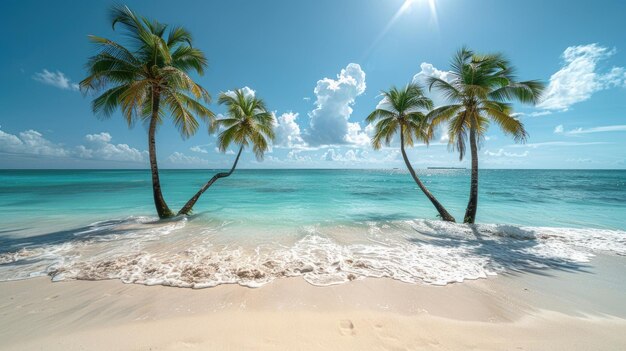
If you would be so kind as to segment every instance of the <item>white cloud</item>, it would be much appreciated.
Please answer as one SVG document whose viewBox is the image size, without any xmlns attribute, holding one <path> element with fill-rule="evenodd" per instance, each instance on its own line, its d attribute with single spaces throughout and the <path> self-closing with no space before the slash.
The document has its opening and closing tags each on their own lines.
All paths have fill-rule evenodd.
<svg viewBox="0 0 626 351">
<path fill-rule="evenodd" d="M 611 132 L 622 132 L 626 131 L 626 125 L 619 125 L 603 126 L 587 128 L 578 128 L 568 131 L 564 131 L 563 125 L 560 125 L 555 128 L 555 133 L 562 133 L 570 135 L 588 134 L 592 133 Z"/>
<path fill-rule="evenodd" d="M 48 140 L 39 132 L 31 129 L 26 131 L 21 132 L 17 135 L 10 134 L 0 130 L 0 152 L 6 153 L 47 156 L 64 157 L 69 156 L 69 151 L 65 149 L 62 145 L 54 143 Z"/>
<path fill-rule="evenodd" d="M 307 155 L 302 155 L 302 150 L 291 150 L 287 155 L 287 159 L 291 161 L 302 162 L 309 162 L 311 161 L 311 157 Z"/>
<path fill-rule="evenodd" d="M 353 111 L 351 106 L 354 104 L 356 97 L 364 93 L 366 88 L 365 77 L 365 73 L 357 63 L 349 63 L 345 69 L 342 69 L 336 79 L 326 78 L 319 80 L 314 90 L 316 97 L 315 103 L 316 108 L 309 113 L 310 121 L 310 127 L 304 135 L 304 139 L 311 145 L 315 146 L 324 145 L 332 145 L 347 144 L 353 142 L 350 140 L 361 140 L 352 136 L 348 141 L 349 125 L 349 119 Z"/>
<path fill-rule="evenodd" d="M 208 150 L 207 150 L 203 147 L 207 145 L 197 145 L 190 148 L 190 151 L 200 153 L 207 154 L 208 152 Z"/>
<path fill-rule="evenodd" d="M 420 63 L 420 71 L 412 77 L 412 82 L 421 86 L 424 90 L 424 94 L 432 99 L 435 106 L 442 106 L 447 100 L 435 89 L 430 90 L 427 84 L 427 78 L 434 77 L 441 79 L 447 82 L 451 82 L 454 78 L 452 72 L 439 70 L 433 64 L 425 62 Z M 376 107 L 377 109 L 381 108 L 385 108 L 388 102 L 386 98 L 382 98 L 378 103 Z"/>
<path fill-rule="evenodd" d="M 425 86 L 428 77 L 433 77 L 441 79 L 447 82 L 451 82 L 454 78 L 451 71 L 443 71 L 436 68 L 433 64 L 425 62 L 421 62 L 420 67 L 421 71 L 414 75 L 413 82 Z"/>
<path fill-rule="evenodd" d="M 236 153 L 233 150 L 229 149 L 224 152 L 225 155 L 233 155 Z M 219 154 L 220 153 L 222 153 L 220 149 L 218 148 L 220 147 L 216 147 L 215 146 L 214 151 Z"/>
<path fill-rule="evenodd" d="M 240 89 L 243 91 L 243 94 L 246 98 L 247 97 L 251 96 L 254 97 L 256 93 L 256 91 L 252 89 L 247 86 L 244 86 L 244 87 Z M 231 97 L 235 97 L 235 91 L 231 90 L 227 91 L 226 90 L 225 94 L 231 96 Z"/>
<path fill-rule="evenodd" d="M 276 139 L 274 142 L 274 146 L 281 147 L 296 148 L 305 146 L 306 144 L 303 139 L 300 128 L 296 121 L 299 115 L 298 113 L 288 112 L 275 118 L 275 129 Z"/>
<path fill-rule="evenodd" d="M 339 156 L 335 150 L 335 149 L 330 148 L 332 149 L 328 149 L 322 156 L 321 159 L 325 161 L 335 161 L 339 159 Z"/>
<path fill-rule="evenodd" d="M 449 83 L 454 79 L 453 73 L 449 71 L 443 71 L 438 69 L 431 64 L 432 63 L 422 62 L 420 65 L 420 72 L 414 75 L 412 82 L 421 85 L 425 89 L 424 93 L 432 99 L 435 106 L 442 106 L 448 102 L 443 94 L 433 87 L 432 91 L 427 84 L 427 77 L 433 77 L 441 79 Z"/>
<path fill-rule="evenodd" d="M 392 162 L 390 161 L 395 161 L 399 159 L 400 159 L 401 151 L 397 149 L 393 150 L 388 151 L 386 155 L 384 156 L 383 161 Z"/>
<path fill-rule="evenodd" d="M 616 51 L 596 44 L 573 46 L 567 48 L 562 55 L 564 65 L 559 71 L 552 75 L 543 100 L 537 107 L 548 110 L 567 110 L 574 104 L 587 100 L 597 91 L 619 86 L 626 86 L 626 73 L 622 67 L 614 67 L 607 73 L 597 72 L 597 66 L 599 62 L 608 58 L 613 55 Z"/>
<path fill-rule="evenodd" d="M 41 72 L 35 73 L 33 79 L 42 83 L 56 87 L 61 89 L 79 91 L 79 85 L 71 81 L 64 73 L 59 71 L 55 72 L 51 72 L 45 69 Z"/>
<path fill-rule="evenodd" d="M 529 114 L 530 116 L 534 117 L 538 117 L 542 116 L 551 115 L 552 113 L 552 112 L 548 110 L 543 110 L 545 111 L 536 111 Z"/>
<path fill-rule="evenodd" d="M 359 146 L 366 146 L 370 144 L 370 134 L 373 130 L 373 126 L 369 125 L 365 128 L 365 131 L 363 131 L 359 122 L 347 122 L 348 130 L 345 139 L 349 144 L 353 144 Z"/>
<path fill-rule="evenodd" d="M 78 157 L 88 159 L 92 159 L 116 161 L 146 162 L 148 158 L 148 152 L 139 150 L 131 147 L 127 144 L 115 144 L 111 143 L 112 139 L 111 135 L 105 131 L 97 134 L 88 134 L 84 137 L 88 144 L 78 146 L 76 152 Z"/>
<path fill-rule="evenodd" d="M 46 139 L 40 132 L 33 130 L 29 130 L 18 133 L 18 135 L 13 135 L 0 130 L 0 153 L 6 153 L 36 156 L 74 158 L 96 160 L 143 162 L 147 161 L 147 151 L 143 151 L 133 148 L 126 144 L 115 144 L 111 143 L 112 138 L 110 134 L 105 132 L 85 135 L 86 145 L 80 145 L 70 149 Z"/>
<path fill-rule="evenodd" d="M 352 149 L 348 150 L 342 155 L 337 149 L 330 148 L 321 156 L 321 160 L 326 161 L 352 162 L 354 161 L 365 160 L 368 158 L 369 154 L 367 151 L 359 149 Z"/>
<path fill-rule="evenodd" d="M 203 159 L 196 156 L 188 156 L 180 152 L 175 152 L 166 159 L 171 163 L 176 165 L 191 166 L 205 166 L 209 164 L 208 160 Z"/>
<path fill-rule="evenodd" d="M 504 151 L 504 149 L 500 149 L 496 152 L 492 152 L 488 150 L 487 150 L 483 153 L 488 156 L 497 157 L 526 157 L 529 155 L 529 151 L 525 151 L 522 153 L 513 153 Z"/>
<path fill-rule="evenodd" d="M 556 134 L 560 134 L 564 132 L 564 128 L 562 124 L 557 126 L 556 126 L 554 130 L 555 135 Z"/>
</svg>

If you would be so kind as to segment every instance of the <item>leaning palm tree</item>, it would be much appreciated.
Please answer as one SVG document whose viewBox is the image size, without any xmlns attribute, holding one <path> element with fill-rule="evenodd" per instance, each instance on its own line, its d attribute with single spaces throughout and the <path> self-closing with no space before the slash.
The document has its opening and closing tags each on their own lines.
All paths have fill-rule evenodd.
<svg viewBox="0 0 626 351">
<path fill-rule="evenodd" d="M 126 6 L 116 6 L 111 9 L 111 18 L 113 29 L 118 24 L 124 28 L 123 34 L 128 40 L 129 46 L 125 47 L 114 41 L 96 36 L 89 36 L 90 40 L 97 45 L 98 53 L 90 58 L 87 63 L 88 75 L 80 84 L 81 90 L 101 92 L 92 102 L 93 111 L 97 115 L 108 119 L 118 107 L 130 127 L 138 120 L 148 125 L 148 145 L 155 207 L 160 218 L 174 216 L 162 196 L 157 161 L 155 137 L 157 126 L 162 124 L 167 111 L 184 138 L 194 135 L 199 126 L 198 117 L 204 120 L 212 121 L 214 114 L 201 103 L 210 103 L 210 97 L 207 91 L 191 79 L 188 73 L 192 71 L 202 74 L 208 62 L 202 52 L 191 45 L 192 35 L 182 27 L 171 27 L 167 32 L 167 25 L 137 15 Z"/>
<path fill-rule="evenodd" d="M 242 89 L 238 89 L 233 92 L 221 93 L 217 103 L 227 105 L 227 117 L 216 120 L 216 125 L 224 129 L 218 136 L 218 148 L 224 153 L 232 143 L 240 146 L 231 169 L 227 172 L 220 172 L 214 175 L 182 208 L 177 214 L 181 215 L 190 214 L 193 207 L 203 193 L 218 179 L 228 177 L 234 172 L 244 147 L 251 147 L 258 160 L 262 160 L 269 147 L 268 141 L 275 140 L 274 125 L 274 117 L 267 109 L 263 101 L 252 94 L 246 94 Z"/>
<path fill-rule="evenodd" d="M 380 149 L 383 143 L 389 145 L 397 132 L 400 136 L 400 148 L 405 163 L 412 177 L 422 191 L 434 206 L 443 220 L 455 222 L 455 220 L 420 180 L 408 159 L 405 149 L 405 145 L 412 146 L 416 140 L 427 142 L 427 130 L 426 117 L 422 110 L 431 110 L 433 105 L 432 101 L 423 95 L 421 87 L 416 84 L 410 84 L 400 89 L 394 87 L 387 91 L 382 91 L 383 103 L 366 118 L 367 123 L 376 123 L 374 136 L 372 140 L 373 149 Z"/>
<path fill-rule="evenodd" d="M 467 48 L 461 48 L 452 61 L 450 74 L 452 79 L 448 81 L 435 77 L 427 78 L 430 89 L 434 88 L 440 91 L 452 104 L 434 109 L 428 116 L 430 124 L 429 135 L 432 136 L 436 127 L 445 122 L 448 126 L 449 146 L 459 152 L 460 160 L 464 158 L 467 142 L 469 142 L 471 157 L 471 171 L 470 194 L 464 218 L 464 223 L 474 223 L 478 205 L 478 152 L 479 144 L 488 128 L 490 122 L 494 122 L 507 134 L 513 137 L 516 142 L 525 142 L 528 136 L 523 124 L 512 112 L 512 107 L 508 101 L 516 100 L 522 103 L 537 104 L 545 85 L 538 81 L 517 82 L 512 65 L 500 54 L 477 55 Z"/>
</svg>

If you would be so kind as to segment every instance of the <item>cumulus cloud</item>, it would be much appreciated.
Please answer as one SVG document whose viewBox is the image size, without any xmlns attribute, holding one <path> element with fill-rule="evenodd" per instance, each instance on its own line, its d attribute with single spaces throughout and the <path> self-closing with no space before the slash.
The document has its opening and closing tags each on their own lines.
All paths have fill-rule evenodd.
<svg viewBox="0 0 626 351">
<path fill-rule="evenodd" d="M 454 79 L 453 73 L 449 71 L 445 71 L 437 69 L 433 64 L 425 62 L 420 63 L 420 71 L 414 75 L 412 82 L 418 84 L 424 88 L 424 93 L 433 100 L 433 104 L 436 106 L 441 106 L 448 103 L 444 95 L 435 89 L 430 90 L 427 84 L 427 77 L 433 77 L 438 78 L 449 83 Z"/>
<path fill-rule="evenodd" d="M 451 82 L 453 79 L 452 72 L 437 69 L 433 64 L 425 62 L 420 63 L 420 71 L 412 77 L 412 82 L 421 86 L 424 90 L 424 94 L 432 99 L 435 106 L 443 105 L 446 101 L 444 97 L 438 93 L 438 91 L 434 89 L 432 91 L 428 89 L 427 80 L 430 77 L 434 77 L 439 78 L 447 82 Z M 386 97 L 383 97 L 376 106 L 376 109 L 388 107 L 388 101 Z"/>
<path fill-rule="evenodd" d="M 42 83 L 56 87 L 61 89 L 77 91 L 79 90 L 79 85 L 76 83 L 71 81 L 64 73 L 59 71 L 51 72 L 45 69 L 41 72 L 37 72 L 33 77 L 33 79 Z"/>
<path fill-rule="evenodd" d="M 278 147 L 296 148 L 305 146 L 301 131 L 297 121 L 299 113 L 287 112 L 275 118 L 275 129 L 276 139 L 273 144 Z"/>
<path fill-rule="evenodd" d="M 65 149 L 62 145 L 54 143 L 48 140 L 39 132 L 32 129 L 20 132 L 17 136 L 0 130 L 0 152 L 6 153 L 32 155 L 47 156 L 64 157 L 69 156 L 69 151 Z"/>
<path fill-rule="evenodd" d="M 565 131 L 563 125 L 560 125 L 555 128 L 554 133 L 560 134 L 575 135 L 596 133 L 609 132 L 622 132 L 626 131 L 626 125 L 620 125 L 602 126 L 587 128 L 578 128 L 567 131 Z"/>
<path fill-rule="evenodd" d="M 354 125 L 350 128 L 349 119 L 353 110 L 351 106 L 354 104 L 356 97 L 364 93 L 366 88 L 365 73 L 357 63 L 351 63 L 338 74 L 336 79 L 329 78 L 325 78 L 318 81 L 314 91 L 316 97 L 315 104 L 316 108 L 309 113 L 310 121 L 309 128 L 303 136 L 305 140 L 312 146 L 326 145 L 335 145 L 348 144 L 361 139 L 357 138 L 353 135 L 348 140 L 349 128 L 354 132 L 356 128 Z"/>
<path fill-rule="evenodd" d="M 291 161 L 302 162 L 309 162 L 313 159 L 308 155 L 304 155 L 302 151 L 303 150 L 299 150 L 295 149 L 290 151 L 287 155 L 287 160 Z"/>
<path fill-rule="evenodd" d="M 78 157 L 86 159 L 91 159 L 115 161 L 146 162 L 148 158 L 148 152 L 139 150 L 131 147 L 127 144 L 117 144 L 111 143 L 112 139 L 111 135 L 105 132 L 94 134 L 89 134 L 85 135 L 86 145 L 78 145 L 76 153 Z"/>
<path fill-rule="evenodd" d="M 504 149 L 499 149 L 498 151 L 494 152 L 487 150 L 484 153 L 485 155 L 495 157 L 526 157 L 529 155 L 529 151 L 525 151 L 522 153 L 513 153 L 504 151 Z"/>
<path fill-rule="evenodd" d="M 451 82 L 454 78 L 452 72 L 440 70 L 436 68 L 433 64 L 425 62 L 420 63 L 420 72 L 414 75 L 413 82 L 422 85 L 426 85 L 428 77 L 433 77 L 441 79 L 447 82 Z"/>
<path fill-rule="evenodd" d="M 563 62 L 562 68 L 551 76 L 549 84 L 545 92 L 544 99 L 537 107 L 547 110 L 568 110 L 572 105 L 589 99 L 595 92 L 614 87 L 626 86 L 626 72 L 623 67 L 614 67 L 609 71 L 604 73 L 598 71 L 598 63 L 608 58 L 614 54 L 615 50 L 595 44 L 592 44 L 568 47 L 562 54 Z"/>
<path fill-rule="evenodd" d="M 112 139 L 111 135 L 105 132 L 94 134 L 87 134 L 85 137 L 85 145 L 79 145 L 74 148 L 69 148 L 51 141 L 45 138 L 42 133 L 34 130 L 27 130 L 14 135 L 0 130 L 0 153 L 45 157 L 59 157 L 92 160 L 122 161 L 133 162 L 146 162 L 148 153 L 131 147 L 126 144 L 117 144 L 111 143 Z"/>
<path fill-rule="evenodd" d="M 351 149 L 342 154 L 337 149 L 330 148 L 321 156 L 321 160 L 326 161 L 330 161 L 349 162 L 353 161 L 364 160 L 368 158 L 369 154 L 367 151 L 359 149 Z"/>
<path fill-rule="evenodd" d="M 240 89 L 243 91 L 244 96 L 249 97 L 249 96 L 254 97 L 256 93 L 256 91 L 247 86 L 244 86 L 244 87 Z M 229 90 L 224 93 L 225 94 L 229 96 L 234 97 L 235 97 L 235 91 L 233 90 Z"/>
<path fill-rule="evenodd" d="M 370 144 L 370 137 L 373 132 L 373 125 L 368 125 L 364 131 L 361 127 L 360 123 L 356 122 L 348 122 L 347 125 L 348 129 L 346 134 L 345 139 L 347 143 L 352 144 L 359 146 L 366 146 Z"/>
</svg>

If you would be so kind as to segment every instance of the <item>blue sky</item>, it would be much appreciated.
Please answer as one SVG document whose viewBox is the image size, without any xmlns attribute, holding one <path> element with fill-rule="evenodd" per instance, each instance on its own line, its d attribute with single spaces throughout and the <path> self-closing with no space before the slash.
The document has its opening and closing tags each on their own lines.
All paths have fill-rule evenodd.
<svg viewBox="0 0 626 351">
<path fill-rule="evenodd" d="M 368 146 L 370 131 L 363 119 L 378 104 L 380 90 L 418 80 L 426 74 L 444 76 L 453 53 L 464 44 L 479 52 L 502 52 L 516 65 L 520 79 L 540 79 L 549 84 L 545 99 L 538 107 L 515 106 L 531 137 L 526 145 L 516 145 L 493 125 L 480 151 L 481 168 L 626 168 L 626 26 L 624 1 L 580 1 L 416 0 L 406 5 L 404 1 L 337 0 L 295 1 L 183 1 L 178 8 L 169 1 L 124 2 L 140 14 L 168 23 L 186 26 L 194 35 L 194 45 L 205 52 L 211 64 L 205 75 L 196 79 L 213 95 L 239 87 L 250 87 L 277 115 L 278 141 L 262 163 L 246 152 L 240 164 L 246 168 L 381 168 L 404 167 L 396 146 L 375 151 Z M 0 36 L 2 91 L 0 100 L 0 168 L 147 168 L 147 135 L 142 124 L 129 130 L 118 113 L 103 122 L 91 113 L 90 96 L 84 96 L 74 87 L 85 75 L 84 63 L 94 51 L 86 36 L 92 34 L 119 40 L 120 34 L 112 30 L 107 16 L 110 1 L 1 1 L 0 18 L 5 34 Z M 214 139 L 203 130 L 184 141 L 170 123 L 164 123 L 157 135 L 159 161 L 162 168 L 221 168 L 230 164 L 234 155 L 216 153 Z M 467 161 L 459 162 L 457 154 L 449 151 L 440 135 L 430 147 L 417 146 L 409 152 L 416 169 L 431 166 L 467 166 Z M 213 103 L 210 107 L 217 114 L 224 110 Z M 445 102 L 433 93 L 436 104 Z"/>
</svg>

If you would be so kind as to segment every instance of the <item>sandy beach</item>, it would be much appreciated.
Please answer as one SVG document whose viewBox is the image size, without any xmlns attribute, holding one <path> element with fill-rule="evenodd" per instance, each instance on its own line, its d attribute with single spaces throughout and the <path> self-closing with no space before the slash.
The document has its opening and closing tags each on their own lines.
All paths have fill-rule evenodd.
<svg viewBox="0 0 626 351">
<path fill-rule="evenodd" d="M 192 289 L 124 284 L 118 281 L 69 281 L 53 283 L 45 277 L 27 280 L 0 283 L 0 350 L 11 350 L 335 350 L 623 350 L 626 344 L 626 307 L 623 303 L 625 262 L 622 257 L 598 256 L 585 269 L 574 272 L 557 270 L 520 272 L 440 287 L 420 284 L 408 284 L 388 279 L 366 279 L 329 287 L 315 287 L 298 278 L 281 279 L 257 289 L 226 285 L 205 289 Z"/>
<path fill-rule="evenodd" d="M 6 30 L 0 41 L 1 110 L 0 127 L 0 351 L 328 350 L 391 351 L 626 351 L 626 40 L 626 0 L 572 1 L 319 0 L 315 1 L 39 1 L 0 1 L 0 22 Z"/>
</svg>

